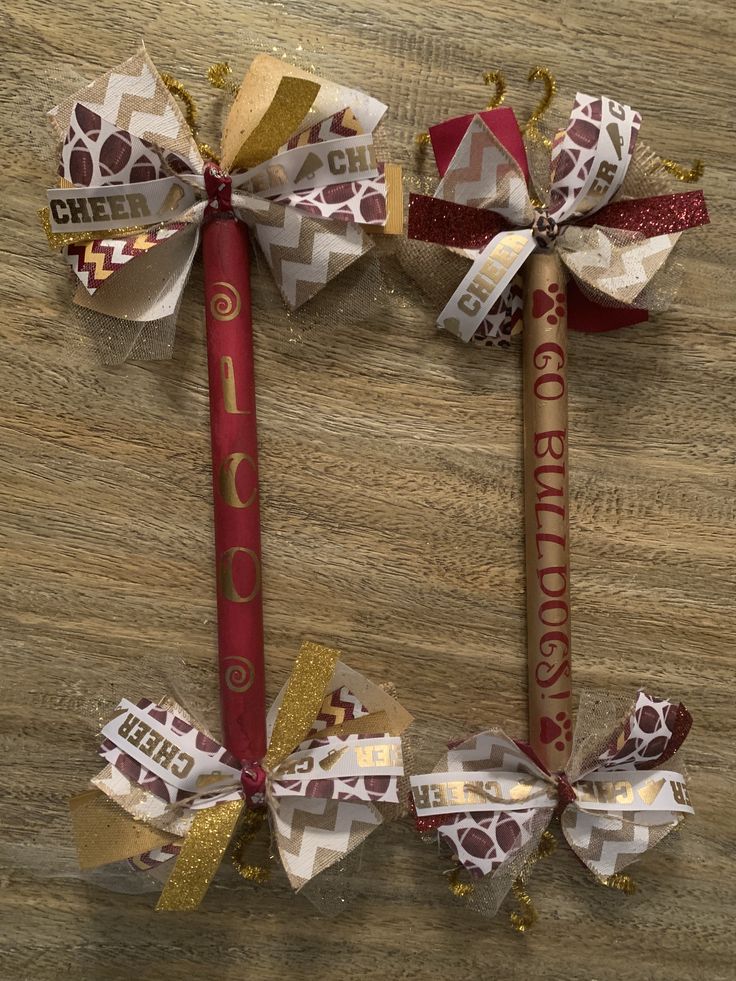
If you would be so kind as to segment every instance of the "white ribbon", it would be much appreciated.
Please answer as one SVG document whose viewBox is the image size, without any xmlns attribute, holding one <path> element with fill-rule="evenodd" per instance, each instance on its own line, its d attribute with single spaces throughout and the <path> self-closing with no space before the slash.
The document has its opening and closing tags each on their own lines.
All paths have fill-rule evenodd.
<svg viewBox="0 0 736 981">
<path fill-rule="evenodd" d="M 555 808 L 557 796 L 552 779 L 529 777 L 516 773 L 497 771 L 461 771 L 457 772 L 438 772 L 413 776 L 410 779 L 417 817 L 427 817 L 468 812 L 503 812 L 533 808 Z M 639 771 L 632 769 L 610 770 L 598 769 L 571 785 L 577 797 L 569 806 L 586 811 L 625 812 L 623 811 L 694 813 L 685 787 L 686 782 L 682 773 L 666 770 Z"/>
<path fill-rule="evenodd" d="M 167 787 L 167 796 L 178 805 L 197 810 L 213 806 L 226 800 L 242 799 L 241 770 L 228 762 L 229 753 L 219 744 L 169 711 L 151 703 L 142 708 L 124 698 L 119 704 L 114 716 L 101 730 L 102 736 L 143 768 L 137 782 L 146 789 L 153 790 L 150 775 L 160 778 Z M 400 738 L 386 735 L 367 738 L 353 734 L 345 736 L 314 737 L 315 746 L 298 748 L 268 774 L 266 797 L 300 796 L 312 781 L 320 781 L 319 798 L 336 799 L 347 792 L 341 781 L 380 777 L 399 778 L 404 772 Z M 375 802 L 396 802 L 396 779 L 392 779 L 384 792 L 370 797 Z M 115 753 L 104 749 L 103 754 L 115 765 Z"/>
<path fill-rule="evenodd" d="M 47 189 L 51 230 L 56 233 L 121 230 L 127 227 L 147 226 L 173 220 L 202 198 L 201 191 L 205 184 L 203 174 L 194 174 L 181 177 L 169 177 L 129 184 Z M 244 173 L 231 175 L 232 188 L 265 199 L 287 195 L 297 191 L 376 178 L 379 174 L 372 135 L 333 139 L 285 151 Z"/>
<path fill-rule="evenodd" d="M 47 193 L 52 231 L 58 233 L 117 230 L 124 228 L 151 225 L 171 220 L 182 214 L 197 201 L 197 194 L 189 184 L 175 176 L 130 184 L 48 189 Z"/>
</svg>

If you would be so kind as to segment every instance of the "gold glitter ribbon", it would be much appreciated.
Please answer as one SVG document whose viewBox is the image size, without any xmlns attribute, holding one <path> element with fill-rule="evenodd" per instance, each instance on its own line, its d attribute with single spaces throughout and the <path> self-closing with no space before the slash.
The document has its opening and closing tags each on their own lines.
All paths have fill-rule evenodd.
<svg viewBox="0 0 736 981">
<path fill-rule="evenodd" d="M 224 162 L 230 171 L 236 169 L 245 171 L 276 155 L 279 149 L 297 129 L 309 111 L 320 89 L 320 85 L 315 81 L 288 76 L 281 79 L 273 99 L 260 121 L 241 145 L 233 160 Z M 237 101 L 231 110 L 231 115 L 237 117 Z M 228 126 L 232 125 L 229 118 Z"/>
<path fill-rule="evenodd" d="M 244 878 L 260 882 L 268 878 L 268 869 L 245 861 L 244 854 L 265 821 L 265 812 L 248 811 L 245 801 L 237 800 L 198 810 L 157 905 L 156 910 L 189 910 L 197 907 L 206 893 L 245 812 L 244 822 L 233 853 L 233 864 Z M 339 658 L 339 652 L 312 642 L 304 642 L 297 657 L 275 721 L 271 740 L 262 764 L 267 771 L 277 767 L 307 736 L 319 713 L 326 690 Z"/>
<path fill-rule="evenodd" d="M 339 651 L 311 642 L 304 642 L 296 659 L 274 726 L 269 746 L 263 761 L 264 769 L 271 770 L 280 764 L 307 736 L 320 710 L 326 689 L 339 658 Z"/>
<path fill-rule="evenodd" d="M 162 891 L 156 906 L 157 911 L 190 910 L 198 907 L 220 865 L 246 804 L 241 799 L 222 803 L 197 811 L 180 853 L 176 859 L 174 868 Z"/>
</svg>

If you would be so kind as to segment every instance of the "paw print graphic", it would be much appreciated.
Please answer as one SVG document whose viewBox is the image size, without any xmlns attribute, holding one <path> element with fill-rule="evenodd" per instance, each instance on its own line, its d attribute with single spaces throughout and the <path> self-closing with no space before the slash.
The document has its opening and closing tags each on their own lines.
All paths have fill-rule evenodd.
<svg viewBox="0 0 736 981">
<path fill-rule="evenodd" d="M 535 318 L 546 317 L 546 322 L 555 327 L 565 312 L 565 304 L 566 300 L 565 293 L 557 282 L 549 284 L 548 290 L 534 290 L 533 297 L 532 313 Z"/>
<path fill-rule="evenodd" d="M 573 737 L 572 728 L 572 722 L 565 712 L 560 712 L 555 717 L 556 722 L 558 723 L 561 729 L 560 736 L 562 737 L 555 743 L 555 747 L 558 751 L 564 749 L 565 743 L 570 743 Z"/>
<path fill-rule="evenodd" d="M 572 721 L 565 711 L 561 711 L 555 715 L 554 719 L 549 716 L 545 716 L 540 720 L 541 728 L 540 734 L 542 743 L 547 744 L 554 742 L 554 746 L 556 750 L 560 751 L 564 749 L 566 743 L 571 743 L 573 737 L 572 728 Z"/>
</svg>

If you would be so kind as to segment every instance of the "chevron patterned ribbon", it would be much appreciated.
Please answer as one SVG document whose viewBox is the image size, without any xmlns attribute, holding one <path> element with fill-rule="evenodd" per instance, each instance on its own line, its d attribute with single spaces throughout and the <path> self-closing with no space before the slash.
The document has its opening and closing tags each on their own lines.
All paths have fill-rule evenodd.
<svg viewBox="0 0 736 981">
<path fill-rule="evenodd" d="M 702 191 L 632 198 L 633 173 L 647 172 L 645 184 L 659 186 L 651 177 L 651 155 L 636 143 L 642 117 L 634 109 L 611 99 L 577 94 L 567 127 L 554 139 L 550 159 L 549 189 L 545 203 L 533 204 L 527 181 L 529 170 L 521 134 L 512 111 L 504 108 L 445 122 L 429 130 L 442 176 L 434 196 L 410 195 L 408 237 L 445 246 L 471 260 L 471 266 L 436 319 L 439 327 L 476 344 L 505 346 L 520 324 L 515 300 L 519 292 L 518 274 L 530 252 L 557 249 L 571 278 L 570 328 L 596 331 L 638 322 L 664 301 L 656 282 L 683 230 L 709 222 Z M 436 289 L 432 265 L 407 262 L 406 267 L 431 296 Z"/>
<path fill-rule="evenodd" d="M 91 782 L 93 788 L 71 801 L 81 867 L 91 868 L 126 857 L 136 869 L 170 871 L 156 908 L 162 910 L 196 909 L 247 816 L 267 810 L 279 855 L 295 890 L 348 854 L 382 823 L 400 812 L 399 783 L 404 773 L 400 735 L 412 719 L 390 695 L 341 663 L 337 651 L 309 642 L 303 644 L 288 682 L 272 709 L 270 744 L 261 766 L 246 767 L 174 702 L 122 701 L 102 732 L 101 754 L 107 765 Z M 237 855 L 233 857 L 237 868 L 248 878 L 261 877 Z M 100 837 L 99 821 L 104 819 L 116 834 Z M 109 805 L 116 810 L 110 822 Z"/>
<path fill-rule="evenodd" d="M 491 729 L 452 744 L 433 772 L 410 777 L 417 828 L 423 833 L 434 832 L 468 876 L 467 895 L 474 895 L 475 908 L 494 914 L 503 899 L 536 858 L 540 843 L 555 815 L 559 817 L 563 835 L 578 858 L 603 885 L 618 885 L 623 870 L 676 828 L 687 814 L 693 813 L 685 774 L 661 767 L 679 750 L 691 727 L 691 715 L 682 704 L 659 699 L 640 691 L 624 712 L 613 700 L 587 693 L 582 694 L 572 752 L 565 774 L 549 774 L 526 745 L 510 738 L 499 729 Z"/>
<path fill-rule="evenodd" d="M 57 188 L 49 189 L 42 219 L 52 245 L 59 248 L 80 284 L 74 302 L 84 308 L 87 323 L 101 328 L 96 334 L 110 334 L 111 320 L 133 336 L 126 353 L 145 360 L 145 336 L 172 327 L 199 241 L 200 228 L 207 215 L 202 149 L 163 78 L 142 47 L 138 53 L 52 109 L 48 115 L 61 143 Z M 233 183 L 233 213 L 249 227 L 264 255 L 284 302 L 291 309 L 299 308 L 371 249 L 374 243 L 361 226 L 385 227 L 388 215 L 386 169 L 376 161 L 372 133 L 387 107 L 363 93 L 293 69 L 293 78 L 280 60 L 261 54 L 243 82 L 224 128 L 222 168 Z M 120 362 L 120 342 L 99 353 L 103 361 Z M 161 357 L 161 344 L 151 343 L 151 357 Z M 134 272 L 120 275 L 128 265 Z M 129 289 L 134 275 L 137 289 Z"/>
</svg>

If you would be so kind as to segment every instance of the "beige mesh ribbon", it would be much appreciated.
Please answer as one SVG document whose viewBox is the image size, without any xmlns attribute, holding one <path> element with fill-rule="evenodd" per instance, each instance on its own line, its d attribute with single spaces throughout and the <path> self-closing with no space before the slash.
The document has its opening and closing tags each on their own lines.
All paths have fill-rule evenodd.
<svg viewBox="0 0 736 981">
<path fill-rule="evenodd" d="M 585 694 L 581 697 L 571 756 L 566 774 L 548 774 L 524 747 L 497 729 L 483 732 L 452 745 L 433 772 L 410 777 L 417 827 L 421 833 L 436 832 L 441 845 L 453 855 L 456 863 L 449 881 L 453 894 L 483 915 L 494 915 L 507 895 L 512 894 L 520 906 L 509 915 L 516 930 L 523 932 L 531 927 L 537 916 L 526 886 L 534 865 L 555 848 L 549 825 L 559 816 L 561 830 L 572 850 L 600 884 L 630 893 L 634 884 L 624 869 L 669 834 L 693 810 L 684 773 L 666 766 L 686 738 L 692 719 L 682 704 L 657 699 L 642 691 L 628 705 L 608 696 Z"/>
<path fill-rule="evenodd" d="M 159 72 L 143 48 L 137 54 L 51 109 L 49 116 L 61 144 L 58 188 L 48 191 L 49 205 L 40 215 L 51 246 L 60 250 L 80 284 L 73 300 L 83 329 L 80 339 L 94 359 L 106 363 L 171 357 L 178 310 L 199 243 L 199 231 L 206 216 L 203 172 L 215 152 L 199 141 L 193 98 L 179 81 Z M 395 165 L 376 163 L 371 136 L 386 107 L 369 96 L 305 72 L 268 55 L 258 55 L 238 90 L 224 126 L 220 157 L 233 182 L 233 214 L 247 224 L 264 257 L 290 316 L 306 328 L 329 310 L 331 319 L 352 304 L 364 314 L 376 302 L 376 260 L 369 257 L 376 240 L 366 230 L 395 234 L 403 225 L 399 196 L 402 176 Z M 303 306 L 322 292 L 320 303 L 297 315 Z M 299 146 L 289 143 L 299 133 Z"/>
<path fill-rule="evenodd" d="M 168 851 L 165 857 L 174 863 L 156 907 L 160 910 L 186 910 L 198 907 L 226 854 L 242 877 L 260 883 L 268 878 L 268 864 L 254 859 L 256 838 L 269 818 L 281 861 L 294 888 L 298 888 L 345 857 L 383 822 L 395 818 L 401 810 L 401 734 L 412 720 L 391 694 L 340 663 L 338 651 L 306 641 L 298 655 L 288 682 L 271 711 L 271 734 L 263 766 L 265 781 L 243 794 L 234 759 L 207 734 L 194 728 L 190 718 L 176 703 L 122 703 L 103 731 L 103 753 L 109 764 L 94 781 L 95 789 L 71 800 L 72 815 L 82 868 L 93 868 L 115 861 Z M 162 788 L 154 761 L 171 768 L 171 760 L 195 757 L 204 746 L 211 761 L 197 778 L 195 794 L 182 799 L 175 786 L 166 787 L 170 803 L 160 800 Z M 159 758 L 154 747 L 169 746 Z"/>
</svg>

